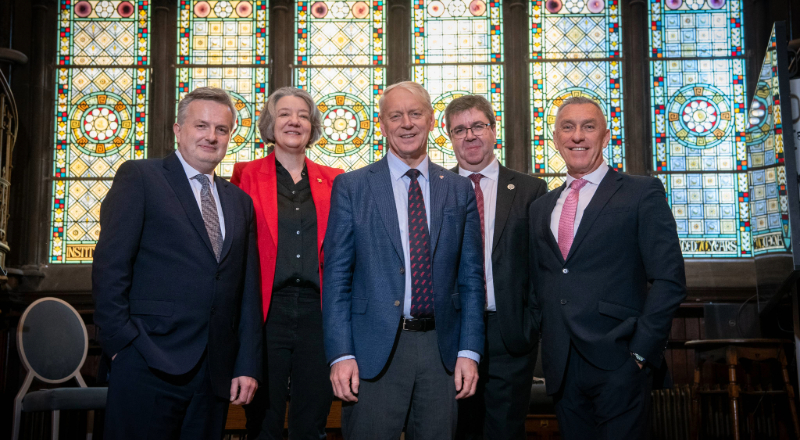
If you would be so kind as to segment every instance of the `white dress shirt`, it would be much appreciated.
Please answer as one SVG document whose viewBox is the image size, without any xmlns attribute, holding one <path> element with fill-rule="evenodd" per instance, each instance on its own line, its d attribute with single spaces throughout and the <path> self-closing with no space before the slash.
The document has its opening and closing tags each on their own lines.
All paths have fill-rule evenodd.
<svg viewBox="0 0 800 440">
<path fill-rule="evenodd" d="M 483 193 L 484 203 L 484 260 L 486 287 L 486 310 L 496 312 L 496 306 L 493 282 L 492 251 L 493 237 L 495 226 L 497 197 L 499 174 L 499 162 L 495 159 L 480 172 L 484 177 L 480 181 L 481 189 Z M 473 172 L 459 167 L 459 174 L 465 177 L 469 177 Z"/>
<path fill-rule="evenodd" d="M 578 229 L 584 212 L 594 195 L 600 183 L 607 173 L 609 168 L 605 161 L 595 170 L 581 178 L 588 182 L 580 190 L 573 232 L 573 237 Z M 570 187 L 573 181 L 578 180 L 567 173 L 566 182 L 567 187 L 561 193 L 551 214 L 550 225 L 550 229 L 558 243 L 559 225 L 560 219 L 564 204 L 568 195 L 573 191 Z"/>
<path fill-rule="evenodd" d="M 202 184 L 198 180 L 194 179 L 195 175 L 203 174 L 196 170 L 187 163 L 178 150 L 174 150 L 183 167 L 189 181 L 193 193 L 199 208 L 202 216 L 202 206 L 201 199 Z M 225 224 L 223 212 L 221 206 L 219 197 L 213 174 L 206 174 L 210 183 L 210 189 L 216 204 L 220 228 L 223 241 L 225 237 Z"/>
</svg>

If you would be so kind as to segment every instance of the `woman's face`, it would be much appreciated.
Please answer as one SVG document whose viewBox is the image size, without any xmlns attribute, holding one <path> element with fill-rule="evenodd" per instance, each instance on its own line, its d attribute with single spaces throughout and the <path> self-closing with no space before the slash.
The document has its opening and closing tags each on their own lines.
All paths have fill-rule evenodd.
<svg viewBox="0 0 800 440">
<path fill-rule="evenodd" d="M 311 112 L 304 100 L 295 96 L 286 96 L 279 99 L 276 105 L 276 114 L 274 130 L 275 141 L 276 147 L 290 152 L 304 154 L 304 151 L 309 142 L 312 127 L 311 124 Z"/>
</svg>

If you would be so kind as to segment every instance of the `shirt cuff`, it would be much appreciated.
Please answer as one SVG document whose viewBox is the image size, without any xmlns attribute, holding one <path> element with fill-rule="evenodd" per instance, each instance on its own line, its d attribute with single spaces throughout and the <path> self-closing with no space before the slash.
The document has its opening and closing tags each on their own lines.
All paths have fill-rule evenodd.
<svg viewBox="0 0 800 440">
<path fill-rule="evenodd" d="M 467 358 L 472 360 L 476 362 L 476 363 L 480 363 L 480 358 L 481 358 L 479 354 L 473 351 L 469 350 L 462 350 L 458 352 L 457 357 Z"/>
<path fill-rule="evenodd" d="M 342 356 L 334 360 L 330 365 L 332 366 L 335 364 L 344 360 L 353 359 L 355 359 L 355 356 L 351 355 L 344 355 L 346 356 Z"/>
</svg>

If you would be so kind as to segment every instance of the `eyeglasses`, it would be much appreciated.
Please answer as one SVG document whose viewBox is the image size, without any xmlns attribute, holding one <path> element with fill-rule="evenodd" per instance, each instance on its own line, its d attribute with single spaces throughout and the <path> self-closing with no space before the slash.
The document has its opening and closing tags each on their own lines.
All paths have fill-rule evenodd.
<svg viewBox="0 0 800 440">
<path fill-rule="evenodd" d="M 458 127 L 450 131 L 454 138 L 459 139 L 465 138 L 469 130 L 472 130 L 473 135 L 478 136 L 482 135 L 485 129 L 489 126 L 493 126 L 494 124 L 477 123 L 470 127 Z"/>
</svg>

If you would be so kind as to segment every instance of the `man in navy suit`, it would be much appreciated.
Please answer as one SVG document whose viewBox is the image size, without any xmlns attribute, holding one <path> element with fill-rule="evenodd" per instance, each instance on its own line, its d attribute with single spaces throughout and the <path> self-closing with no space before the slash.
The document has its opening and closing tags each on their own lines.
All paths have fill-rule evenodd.
<svg viewBox="0 0 800 440">
<path fill-rule="evenodd" d="M 684 266 L 674 219 L 667 203 L 662 183 L 656 178 L 620 174 L 604 162 L 603 151 L 611 137 L 599 104 L 585 97 L 565 99 L 558 110 L 554 131 L 555 146 L 566 163 L 568 174 L 564 185 L 536 200 L 530 207 L 532 276 L 535 280 L 535 294 L 531 300 L 542 339 L 542 356 L 547 393 L 553 395 L 561 434 L 564 439 L 644 439 L 649 433 L 650 392 L 653 370 L 660 367 L 673 316 L 686 294 Z"/>
<path fill-rule="evenodd" d="M 335 395 L 344 401 L 342 417 L 343 435 L 349 440 L 399 437 L 405 423 L 409 439 L 453 439 L 457 417 L 457 400 L 474 394 L 477 382 L 477 366 L 484 349 L 484 287 L 480 226 L 475 196 L 469 181 L 431 162 L 426 153 L 428 134 L 435 125 L 429 94 L 417 83 L 404 82 L 388 87 L 379 101 L 381 128 L 390 149 L 385 158 L 364 168 L 338 176 L 333 184 L 329 223 L 326 235 L 323 297 L 323 320 L 326 355 L 332 366 L 330 375 Z"/>
<path fill-rule="evenodd" d="M 179 149 L 163 159 L 130 160 L 120 167 L 100 212 L 102 231 L 95 251 L 92 275 L 96 322 L 103 351 L 112 358 L 106 414 L 106 439 L 220 439 L 229 403 L 243 404 L 250 403 L 260 377 L 262 356 L 261 307 L 256 229 L 252 200 L 244 192 L 213 173 L 226 151 L 237 113 L 228 95 L 221 89 L 201 88 L 190 93 L 180 102 L 174 130 Z"/>
</svg>

